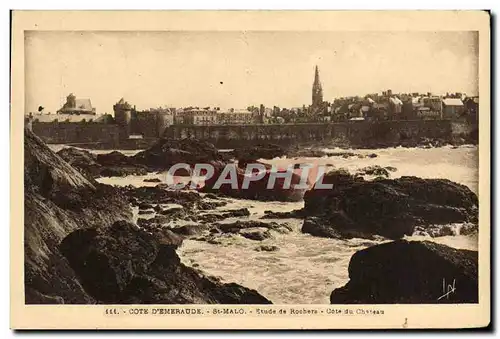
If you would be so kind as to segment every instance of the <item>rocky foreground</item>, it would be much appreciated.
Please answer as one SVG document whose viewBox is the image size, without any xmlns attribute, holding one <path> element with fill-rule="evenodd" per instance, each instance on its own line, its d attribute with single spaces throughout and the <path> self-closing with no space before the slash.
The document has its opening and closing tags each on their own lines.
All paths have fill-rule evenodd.
<svg viewBox="0 0 500 339">
<path fill-rule="evenodd" d="M 26 302 L 31 304 L 46 303 L 179 303 L 238 303 L 257 304 L 271 302 L 257 292 L 236 284 L 225 284 L 181 263 L 175 251 L 186 238 L 218 245 L 225 236 L 240 236 L 260 244 L 262 240 L 294 231 L 280 219 L 295 218 L 303 219 L 302 232 L 315 236 L 342 239 L 355 238 L 381 238 L 397 240 L 360 251 L 353 255 L 349 267 L 349 283 L 332 291 L 331 303 L 434 303 L 438 302 L 473 303 L 478 300 L 477 252 L 455 249 L 430 242 L 410 242 L 399 239 L 416 233 L 435 236 L 453 235 L 450 224 L 460 224 L 462 234 L 477 232 L 478 198 L 468 187 L 447 180 L 410 177 L 389 179 L 390 173 L 396 169 L 371 166 L 352 174 L 342 170 L 336 170 L 326 174 L 321 182 L 334 184 L 332 189 L 311 189 L 305 193 L 282 189 L 279 184 L 275 190 L 266 190 L 269 173 L 262 180 L 252 183 L 247 191 L 240 189 L 246 163 L 283 155 L 286 151 L 274 145 L 262 145 L 221 155 L 212 145 L 191 140 L 174 141 L 163 139 L 151 148 L 131 157 L 115 152 L 96 156 L 83 150 L 68 148 L 54 154 L 31 132 L 25 131 L 25 260 Z M 223 185 L 220 189 L 213 189 L 214 180 L 208 181 L 202 192 L 169 190 L 161 183 L 154 187 L 131 187 L 117 188 L 97 183 L 94 178 L 102 176 L 120 176 L 166 170 L 176 162 L 213 164 L 218 172 L 228 163 L 237 164 L 238 188 Z M 260 220 L 251 220 L 249 209 L 223 209 L 227 203 L 227 196 L 235 198 L 288 201 L 305 199 L 305 208 L 289 212 L 266 211 Z M 138 208 L 139 220 L 133 224 L 130 205 Z M 277 246 L 259 245 L 257 251 L 277 251 Z M 329 156 L 360 157 L 356 153 L 340 152 Z M 304 151 L 297 150 L 297 155 L 304 156 Z M 297 175 L 291 183 L 299 182 Z"/>
<path fill-rule="evenodd" d="M 375 246 L 359 251 L 352 256 L 349 266 L 349 281 L 345 286 L 335 289 L 332 293 L 330 298 L 331 304 L 375 304 L 398 303 L 422 303 L 426 304 L 443 303 L 478 303 L 478 252 L 474 251 L 453 249 L 447 246 L 425 241 L 409 241 L 400 240 Z"/>
<path fill-rule="evenodd" d="M 301 231 L 317 236 L 336 238 L 371 238 L 377 235 L 392 239 L 397 239 L 414 234 L 416 228 L 423 232 L 427 229 L 445 228 L 454 223 L 467 223 L 468 225 L 463 231 L 472 232 L 477 231 L 478 205 L 477 196 L 467 187 L 445 179 L 423 179 L 415 177 L 403 177 L 395 179 L 378 178 L 374 180 L 366 180 L 362 177 L 353 175 L 345 171 L 333 171 L 325 175 L 322 182 L 333 184 L 333 189 L 311 189 L 304 195 L 305 205 L 303 213 L 306 217 Z"/>
<path fill-rule="evenodd" d="M 197 271 L 182 264 L 174 249 L 182 243 L 182 238 L 168 230 L 146 231 L 131 223 L 132 215 L 127 192 L 97 182 L 79 172 L 52 151 L 37 137 L 26 129 L 25 134 L 25 233 L 25 300 L 27 304 L 48 304 L 63 303 L 74 304 L 109 303 L 271 303 L 257 292 L 235 284 L 225 284 L 214 278 L 206 277 Z"/>
</svg>

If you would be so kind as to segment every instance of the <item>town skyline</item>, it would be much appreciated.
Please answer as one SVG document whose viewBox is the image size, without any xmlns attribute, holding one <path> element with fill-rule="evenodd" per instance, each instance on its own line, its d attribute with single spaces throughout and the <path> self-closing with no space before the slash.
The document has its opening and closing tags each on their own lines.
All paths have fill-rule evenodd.
<svg viewBox="0 0 500 339">
<path fill-rule="evenodd" d="M 392 89 L 393 93 L 430 92 L 440 95 L 449 92 L 461 92 L 477 96 L 477 35 L 473 32 L 429 32 L 391 33 L 329 32 L 325 33 L 283 32 L 226 32 L 222 33 L 180 32 L 123 33 L 101 32 L 30 32 L 25 40 L 26 54 L 26 111 L 36 111 L 39 105 L 54 113 L 62 106 L 67 95 L 73 93 L 82 98 L 90 98 L 99 113 L 112 113 L 112 105 L 122 97 L 142 109 L 164 106 L 178 107 L 199 106 L 244 108 L 253 105 L 296 107 L 311 104 L 311 91 L 315 66 L 319 68 L 324 100 L 330 102 L 339 97 L 364 95 Z M 274 46 L 273 41 L 283 44 Z"/>
</svg>

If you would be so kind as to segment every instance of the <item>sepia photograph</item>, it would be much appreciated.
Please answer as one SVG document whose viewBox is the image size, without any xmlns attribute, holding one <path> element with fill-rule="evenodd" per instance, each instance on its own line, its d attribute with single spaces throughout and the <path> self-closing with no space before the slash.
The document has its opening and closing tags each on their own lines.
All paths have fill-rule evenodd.
<svg viewBox="0 0 500 339">
<path fill-rule="evenodd" d="M 475 24 L 433 29 L 435 14 L 429 14 L 430 28 L 425 30 L 397 20 L 403 14 L 418 22 L 426 13 L 349 13 L 359 29 L 306 29 L 304 24 L 281 26 L 264 12 L 241 13 L 268 23 L 257 30 L 231 24 L 216 30 L 216 23 L 239 14 L 215 12 L 195 13 L 208 24 L 197 28 L 133 29 L 138 25 L 113 30 L 99 24 L 81 30 L 70 18 L 86 13 L 58 12 L 64 23 L 54 30 L 50 14 L 39 12 L 39 26 L 25 25 L 14 46 L 23 56 L 16 82 L 23 91 L 11 116 L 19 118 L 12 142 L 24 171 L 18 189 L 20 232 L 15 239 L 19 250 L 19 306 L 106 306 L 93 316 L 114 316 L 124 322 L 133 315 L 159 315 L 193 317 L 266 317 L 277 313 L 289 316 L 323 316 L 326 329 L 333 326 L 327 316 L 351 316 L 359 321 L 398 314 L 394 306 L 480 307 L 489 320 L 489 166 L 480 153 L 489 158 L 489 51 L 489 17 L 486 12 L 469 12 L 456 22 Z M 383 14 L 401 25 L 373 29 Z M 400 326 L 420 326 L 405 315 L 396 320 Z M 287 15 L 291 24 L 301 17 L 298 12 Z M 443 22 L 457 18 L 449 12 L 443 12 Z M 446 326 L 467 327 L 467 320 Z M 329 13 L 348 20 L 348 13 Z M 304 23 L 311 22 L 304 12 Z"/>
</svg>

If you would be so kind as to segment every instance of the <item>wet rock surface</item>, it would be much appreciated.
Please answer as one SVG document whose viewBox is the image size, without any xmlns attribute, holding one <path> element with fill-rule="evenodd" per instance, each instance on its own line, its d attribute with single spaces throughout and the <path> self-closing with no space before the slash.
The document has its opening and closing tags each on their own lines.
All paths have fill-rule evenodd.
<svg viewBox="0 0 500 339">
<path fill-rule="evenodd" d="M 161 179 L 157 178 L 147 178 L 142 181 L 146 182 L 155 183 L 160 183 L 161 181 Z"/>
<path fill-rule="evenodd" d="M 144 175 L 148 173 L 148 169 L 144 166 L 136 163 L 130 158 L 117 151 L 106 154 L 95 155 L 85 150 L 70 147 L 68 148 L 64 148 L 57 153 L 62 158 L 85 175 L 92 178 L 134 175 Z"/>
<path fill-rule="evenodd" d="M 200 272 L 182 265 L 175 251 L 185 237 L 162 225 L 171 216 L 159 214 L 150 219 L 139 218 L 139 226 L 130 223 L 132 216 L 130 204 L 143 208 L 139 211 L 154 213 L 164 211 L 162 204 L 180 204 L 179 214 L 196 207 L 203 200 L 197 192 L 169 191 L 155 187 L 138 189 L 131 187 L 118 188 L 97 183 L 89 173 L 77 170 L 53 152 L 37 137 L 26 129 L 24 146 L 25 200 L 25 300 L 27 304 L 156 303 L 271 303 L 257 292 L 236 284 L 224 284 L 215 278 L 203 276 Z M 81 151 L 79 163 L 89 163 L 97 168 L 94 157 Z M 113 154 L 114 159 L 104 158 L 114 164 L 118 161 L 127 161 L 119 155 Z M 180 233 L 190 234 L 194 231 L 186 226 Z"/>
<path fill-rule="evenodd" d="M 125 222 L 118 222 L 107 228 L 96 228 L 76 231 L 67 236 L 60 245 L 61 250 L 80 279 L 83 287 L 99 302 L 117 304 L 146 303 L 195 303 L 223 303 L 234 304 L 243 303 L 270 304 L 268 300 L 256 292 L 236 284 L 224 284 L 214 278 L 206 278 L 197 271 L 182 264 L 175 250 L 183 241 L 169 230 L 152 234 L 142 231 L 132 224 Z"/>
<path fill-rule="evenodd" d="M 254 220 L 238 220 L 234 222 L 214 223 L 209 230 L 212 236 L 207 239 L 215 239 L 218 235 L 229 234 L 236 234 L 251 240 L 260 241 L 274 237 L 270 231 L 273 231 L 279 233 L 288 233 L 292 231 L 292 229 L 287 223 L 265 222 Z"/>
<path fill-rule="evenodd" d="M 279 219 L 298 218 L 302 218 L 304 217 L 304 213 L 303 209 L 299 209 L 301 210 L 295 210 L 288 212 L 280 212 L 272 211 L 268 210 L 264 211 L 264 215 L 259 219 Z"/>
<path fill-rule="evenodd" d="M 248 181 L 248 187 L 243 186 L 245 175 L 245 169 L 239 167 L 247 164 L 239 163 L 238 166 L 233 165 L 234 171 L 232 175 L 236 177 L 236 181 L 232 184 L 227 182 L 220 185 L 216 185 L 219 177 L 228 178 L 231 174 L 224 172 L 222 167 L 215 168 L 215 172 L 214 176 L 206 180 L 204 186 L 200 188 L 200 192 L 209 193 L 215 193 L 235 198 L 256 200 L 263 201 L 301 201 L 306 190 L 295 186 L 300 183 L 300 176 L 296 173 L 292 173 L 291 184 L 287 188 L 284 178 L 277 177 L 274 183 L 271 178 L 271 166 L 264 164 L 266 171 L 261 179 L 253 181 Z M 267 188 L 269 184 L 271 188 Z"/>
<path fill-rule="evenodd" d="M 438 303 L 478 303 L 478 251 L 461 250 L 427 241 L 411 241 L 399 240 L 392 242 L 373 246 L 355 253 L 350 260 L 349 269 L 349 281 L 345 286 L 335 289 L 332 293 L 330 298 L 331 304 L 376 304 L 399 303 L 431 304 Z"/>
<path fill-rule="evenodd" d="M 382 167 L 378 165 L 371 165 L 373 166 L 368 166 L 360 169 L 356 171 L 355 175 L 360 176 L 373 176 L 389 178 L 390 176 L 390 172 L 395 172 L 397 169 L 393 167 L 389 166 L 385 167 Z"/>
<path fill-rule="evenodd" d="M 214 145 L 204 141 L 193 139 L 184 139 L 180 140 L 166 139 L 161 139 L 149 149 L 138 153 L 132 157 L 134 163 L 144 165 L 153 170 L 164 170 L 168 169 L 173 165 L 179 163 L 185 163 L 190 165 L 194 165 L 198 163 L 223 163 L 227 161 L 227 157 L 217 150 Z"/>
<path fill-rule="evenodd" d="M 232 153 L 233 156 L 241 162 L 251 162 L 256 161 L 259 159 L 271 159 L 285 155 L 286 149 L 278 145 L 274 144 L 259 144 L 248 147 L 240 148 L 235 149 Z"/>
<path fill-rule="evenodd" d="M 52 151 L 37 137 L 30 130 L 25 130 L 24 145 L 24 236 L 25 302 L 29 304 L 48 303 L 83 304 L 94 303 L 95 299 L 83 288 L 73 269 L 58 249 L 59 243 L 70 233 L 78 229 L 113 223 L 118 220 L 131 220 L 132 214 L 128 206 L 126 197 L 112 187 L 95 182 L 92 178 L 77 170 Z"/>
<path fill-rule="evenodd" d="M 323 183 L 333 183 L 333 189 L 311 189 L 304 195 L 305 205 L 304 212 L 306 216 L 302 231 L 317 236 L 337 238 L 348 238 L 357 237 L 370 238 L 374 235 L 380 235 L 388 238 L 395 239 L 408 235 L 412 235 L 416 226 L 424 227 L 469 222 L 477 225 L 478 201 L 477 196 L 468 187 L 443 179 L 423 179 L 415 177 L 403 177 L 396 179 L 379 179 L 371 181 L 366 181 L 361 177 L 355 177 L 344 171 L 335 171 L 324 176 Z"/>
</svg>

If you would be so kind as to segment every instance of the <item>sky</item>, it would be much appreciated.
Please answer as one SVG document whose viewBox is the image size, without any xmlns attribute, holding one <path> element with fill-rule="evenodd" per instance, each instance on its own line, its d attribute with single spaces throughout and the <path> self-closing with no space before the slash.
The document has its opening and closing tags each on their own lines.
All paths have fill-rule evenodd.
<svg viewBox="0 0 500 339">
<path fill-rule="evenodd" d="M 478 95 L 478 32 L 344 32 L 340 31 L 318 32 L 137 32 L 73 32 L 27 31 L 25 35 L 25 112 L 36 111 L 41 104 L 47 112 L 56 112 L 63 104 L 67 95 L 72 92 L 77 98 L 90 98 L 98 113 L 111 113 L 113 104 L 123 97 L 138 109 L 146 109 L 161 106 L 179 107 L 192 106 L 212 106 L 242 108 L 252 105 L 294 107 L 311 104 L 311 93 L 315 64 L 319 67 L 320 77 L 323 87 L 324 100 L 331 101 L 336 97 L 374 93 L 389 89 L 395 92 L 430 92 L 438 94 L 449 92 L 464 92 L 470 95 Z"/>
</svg>

